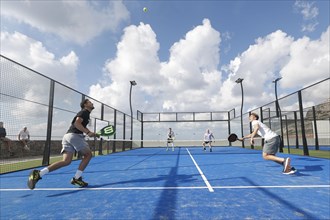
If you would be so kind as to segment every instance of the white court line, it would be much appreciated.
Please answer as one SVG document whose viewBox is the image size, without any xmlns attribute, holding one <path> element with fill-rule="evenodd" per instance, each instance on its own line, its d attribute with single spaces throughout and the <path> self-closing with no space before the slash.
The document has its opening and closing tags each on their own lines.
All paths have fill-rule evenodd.
<svg viewBox="0 0 330 220">
<path fill-rule="evenodd" d="M 191 154 L 190 155 L 190 151 L 186 148 L 186 149 L 188 152 L 192 160 L 200 174 L 206 185 L 210 192 L 214 192 L 214 190 L 203 173 L 201 169 L 200 169 L 198 165 Z"/>
<path fill-rule="evenodd" d="M 285 185 L 281 186 L 215 186 L 212 188 L 225 189 L 250 189 L 267 188 L 330 188 L 330 185 Z"/>
<path fill-rule="evenodd" d="M 186 186 L 187 187 L 182 186 L 184 187 L 115 187 L 93 188 L 36 188 L 33 190 L 31 190 L 27 188 L 9 189 L 11 188 L 4 189 L 0 189 L 0 192 L 11 191 L 76 191 L 80 190 L 95 191 L 119 190 L 169 190 L 190 189 L 206 189 L 209 187 L 203 186 L 196 186 L 192 187 Z M 213 186 L 213 188 L 222 189 L 252 189 L 273 188 L 285 188 L 283 189 L 292 188 L 330 188 L 330 185 L 289 185 L 275 186 L 269 185 L 267 186 Z"/>
</svg>

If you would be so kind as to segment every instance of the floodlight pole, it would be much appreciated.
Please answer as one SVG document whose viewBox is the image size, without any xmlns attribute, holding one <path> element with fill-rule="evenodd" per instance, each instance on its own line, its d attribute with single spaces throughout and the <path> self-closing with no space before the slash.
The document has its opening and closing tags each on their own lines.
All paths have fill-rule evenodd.
<svg viewBox="0 0 330 220">
<path fill-rule="evenodd" d="M 241 118 L 241 137 L 243 137 L 244 136 L 243 131 L 243 110 L 244 96 L 244 92 L 242 83 L 243 79 L 239 78 L 235 81 L 235 82 L 240 84 L 241 86 L 241 95 L 242 99 L 241 104 L 241 112 L 240 110 Z M 244 141 L 242 141 L 242 147 L 245 148 Z"/>
<path fill-rule="evenodd" d="M 131 131 L 130 140 L 132 140 L 133 136 L 133 116 L 132 103 L 131 101 L 132 87 L 138 84 L 133 80 L 134 81 L 130 81 L 130 88 L 129 101 L 130 105 L 131 119 Z"/>
<path fill-rule="evenodd" d="M 284 141 L 283 133 L 283 129 L 282 116 L 281 111 L 278 100 L 277 89 L 277 82 L 283 78 L 281 77 L 279 77 L 272 81 L 274 84 L 275 82 L 275 95 L 276 99 L 275 103 L 276 107 L 276 117 L 279 117 L 280 121 L 281 131 L 281 139 L 279 152 L 283 152 L 284 143 L 283 139 Z"/>
</svg>

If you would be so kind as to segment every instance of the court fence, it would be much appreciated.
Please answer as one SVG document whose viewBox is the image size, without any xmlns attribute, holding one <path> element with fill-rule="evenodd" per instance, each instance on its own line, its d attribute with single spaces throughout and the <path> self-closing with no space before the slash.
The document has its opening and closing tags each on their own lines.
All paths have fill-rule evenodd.
<svg viewBox="0 0 330 220">
<path fill-rule="evenodd" d="M 133 118 L 131 121 L 131 116 L 74 89 L 67 85 L 62 84 L 4 56 L 0 55 L 1 72 L 0 79 L 0 122 L 2 122 L 6 131 L 6 137 L 11 140 L 10 144 L 14 155 L 9 155 L 7 142 L 0 140 L 0 159 L 1 165 L 7 161 L 13 163 L 26 158 L 42 158 L 36 166 L 48 165 L 52 157 L 58 156 L 61 148 L 60 141 L 70 125 L 72 119 L 80 109 L 80 102 L 88 97 L 93 103 L 95 108 L 91 113 L 91 119 L 88 128 L 92 131 L 96 132 L 103 127 L 110 124 L 115 126 L 117 132 L 110 138 L 122 140 L 119 143 L 105 139 L 88 138 L 93 150 L 94 155 L 98 155 L 100 145 L 110 153 L 132 149 L 137 146 L 128 141 L 137 137 L 131 136 L 131 122 L 132 120 L 134 130 L 133 135 L 139 134 L 140 126 L 140 122 Z M 26 127 L 30 134 L 29 150 L 24 149 L 22 144 L 17 140 L 19 132 L 24 128 L 22 127 Z"/>
<path fill-rule="evenodd" d="M 0 122 L 4 123 L 8 138 L 12 140 L 11 146 L 15 152 L 15 156 L 9 155 L 6 143 L 0 140 L 0 173 L 40 166 L 48 165 L 54 160 L 58 159 L 61 146 L 61 139 L 68 128 L 72 119 L 80 109 L 80 102 L 86 98 L 90 99 L 94 104 L 95 109 L 91 112 L 91 120 L 87 128 L 95 132 L 107 125 L 114 125 L 116 132 L 113 137 L 100 139 L 90 138 L 88 140 L 95 156 L 140 148 L 149 140 L 154 140 L 165 146 L 166 131 L 169 127 L 173 128 L 180 140 L 196 140 L 200 139 L 199 135 L 205 132 L 204 128 L 209 128 L 214 131 L 216 138 L 222 141 L 223 145 L 230 146 L 226 139 L 229 133 L 240 133 L 242 127 L 245 134 L 250 133 L 252 128 L 247 124 L 241 124 L 241 117 L 247 118 L 251 112 L 258 112 L 261 120 L 283 137 L 282 149 L 291 147 L 303 149 L 304 155 L 309 155 L 308 151 L 311 146 L 317 151 L 330 146 L 329 133 L 330 115 L 329 78 L 323 80 L 303 89 L 279 99 L 277 106 L 275 101 L 250 111 L 242 115 L 237 115 L 235 110 L 212 112 L 145 112 L 137 111 L 137 118 L 133 117 L 74 89 L 70 85 L 65 85 L 15 61 L 0 54 L 1 73 L 0 78 Z M 18 133 L 26 126 L 30 134 L 30 150 L 25 150 L 22 145 L 17 139 Z M 237 142 L 232 145 L 245 147 L 248 143 L 242 143 Z M 17 164 L 23 161 L 27 163 L 23 166 Z M 75 159 L 80 158 L 77 154 Z M 150 142 L 145 147 L 150 146 Z"/>
</svg>

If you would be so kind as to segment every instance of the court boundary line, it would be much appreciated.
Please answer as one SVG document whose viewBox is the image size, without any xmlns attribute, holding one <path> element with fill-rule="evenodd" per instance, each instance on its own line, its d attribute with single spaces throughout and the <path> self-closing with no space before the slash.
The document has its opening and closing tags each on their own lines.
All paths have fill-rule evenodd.
<svg viewBox="0 0 330 220">
<path fill-rule="evenodd" d="M 203 173 L 202 171 L 196 162 L 188 149 L 187 147 L 186 149 L 196 167 L 202 178 L 207 187 L 210 192 L 214 192 L 214 190 L 204 174 Z"/>
<path fill-rule="evenodd" d="M 77 191 L 81 190 L 94 191 L 118 190 L 169 190 L 190 189 L 206 189 L 209 187 L 205 186 L 184 186 L 180 187 L 112 187 L 92 188 L 94 187 L 88 188 L 36 188 L 33 190 L 26 188 L 10 188 L 0 189 L 0 192 L 17 191 Z M 273 185 L 267 185 L 263 186 L 213 186 L 214 189 L 253 189 L 274 188 L 330 188 L 330 185 L 283 185 L 279 186 Z"/>
</svg>

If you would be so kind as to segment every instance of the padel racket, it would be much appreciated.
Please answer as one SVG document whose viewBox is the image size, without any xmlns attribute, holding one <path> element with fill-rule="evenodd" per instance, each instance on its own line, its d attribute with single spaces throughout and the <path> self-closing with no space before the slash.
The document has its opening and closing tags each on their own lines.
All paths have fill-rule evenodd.
<svg viewBox="0 0 330 220">
<path fill-rule="evenodd" d="M 228 141 L 230 142 L 234 142 L 238 140 L 238 136 L 234 133 L 230 134 L 228 137 Z"/>
<path fill-rule="evenodd" d="M 115 127 L 113 125 L 110 125 L 103 127 L 101 130 L 96 133 L 96 135 L 100 136 L 109 137 L 107 136 L 112 136 L 115 132 Z"/>
</svg>

